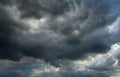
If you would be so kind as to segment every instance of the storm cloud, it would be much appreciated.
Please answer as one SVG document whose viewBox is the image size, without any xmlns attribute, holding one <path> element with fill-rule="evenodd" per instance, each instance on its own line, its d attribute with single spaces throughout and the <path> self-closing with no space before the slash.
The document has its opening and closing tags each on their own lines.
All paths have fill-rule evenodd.
<svg viewBox="0 0 120 77">
<path fill-rule="evenodd" d="M 115 15 L 111 15 L 113 14 L 112 10 L 112 6 L 109 2 L 101 0 L 102 1 L 94 0 L 85 0 L 87 1 L 81 0 L 50 0 L 52 1 L 47 0 L 43 1 L 39 0 L 35 1 L 31 0 L 22 1 L 24 0 L 10 0 L 10 2 L 8 1 L 1 1 L 0 10 L 1 10 L 0 23 L 1 28 L 0 29 L 1 36 L 0 37 L 0 58 L 3 59 L 19 60 L 24 56 L 29 56 L 42 59 L 46 61 L 54 64 L 54 61 L 68 59 L 73 60 L 86 58 L 88 54 L 95 53 L 103 53 L 107 52 L 114 43 L 119 42 L 119 40 L 118 40 L 111 42 L 111 36 L 115 35 L 115 37 L 120 37 L 114 34 L 120 33 L 119 32 L 111 34 L 107 28 L 107 26 L 113 23 L 117 18 L 117 14 Z M 18 10 L 14 10 L 15 7 Z"/>
<path fill-rule="evenodd" d="M 120 17 L 120 4 L 119 0 L 0 0 L 0 77 L 57 77 L 118 77 L 120 70 L 120 52 L 119 54 L 120 46 Z"/>
</svg>

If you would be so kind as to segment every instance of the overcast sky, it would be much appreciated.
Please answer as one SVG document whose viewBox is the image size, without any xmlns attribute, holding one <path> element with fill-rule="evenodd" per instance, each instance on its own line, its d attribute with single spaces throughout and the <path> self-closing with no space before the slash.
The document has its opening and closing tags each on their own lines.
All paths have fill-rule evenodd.
<svg viewBox="0 0 120 77">
<path fill-rule="evenodd" d="M 119 77 L 120 75 L 120 18 L 120 0 L 0 0 L 0 77 Z"/>
</svg>

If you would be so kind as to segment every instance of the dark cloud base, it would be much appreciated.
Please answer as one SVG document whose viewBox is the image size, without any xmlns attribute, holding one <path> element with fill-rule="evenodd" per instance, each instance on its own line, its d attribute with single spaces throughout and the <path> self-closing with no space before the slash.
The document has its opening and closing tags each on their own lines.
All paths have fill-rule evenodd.
<svg viewBox="0 0 120 77">
<path fill-rule="evenodd" d="M 119 38 L 115 41 L 109 37 L 113 36 L 113 35 L 109 33 L 106 29 L 107 26 L 113 23 L 116 19 L 118 14 L 116 15 L 111 15 L 114 13 L 110 10 L 112 10 L 112 6 L 109 2 L 102 0 L 43 0 L 35 0 L 37 1 L 31 0 L 2 0 L 0 2 L 0 58 L 3 59 L 8 59 L 18 61 L 24 56 L 28 56 L 42 59 L 55 65 L 57 60 L 66 60 L 64 59 L 73 60 L 82 59 L 86 58 L 88 54 L 93 53 L 106 53 L 114 43 L 119 42 Z M 48 26 L 48 28 L 44 28 L 47 26 L 45 24 L 43 28 L 41 29 L 45 31 L 43 32 L 32 34 L 34 33 L 23 34 L 23 37 L 21 36 L 23 31 L 29 32 L 29 27 L 27 30 L 25 25 L 30 26 L 28 25 L 23 23 L 22 20 L 31 18 L 37 20 L 42 18 L 47 15 L 49 19 L 50 20 L 46 22 Z M 10 11 L 6 9 L 7 6 L 12 7 L 13 5 L 17 7 L 18 10 L 21 14 L 19 20 L 20 21 L 15 20 L 13 15 L 12 17 Z M 62 17 L 64 21 L 62 22 L 56 19 L 60 17 Z M 54 34 L 56 34 L 57 38 L 50 37 Z M 22 41 L 19 41 L 18 38 L 22 38 Z M 27 37 L 27 42 L 23 39 Z M 115 33 L 116 36 L 119 33 Z M 52 34 L 48 33 L 51 32 Z M 38 40 L 37 42 L 35 41 Z M 43 41 L 38 41 L 41 40 Z"/>
</svg>

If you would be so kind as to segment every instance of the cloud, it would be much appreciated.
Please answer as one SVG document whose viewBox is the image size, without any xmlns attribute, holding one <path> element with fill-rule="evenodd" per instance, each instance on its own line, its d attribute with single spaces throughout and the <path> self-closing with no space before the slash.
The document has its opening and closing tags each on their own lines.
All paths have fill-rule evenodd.
<svg viewBox="0 0 120 77">
<path fill-rule="evenodd" d="M 1 60 L 0 63 L 0 76 L 9 77 L 50 77 L 48 76 L 57 77 L 55 76 L 62 77 L 90 77 L 88 76 L 95 77 L 102 77 L 100 76 L 106 77 L 119 76 L 119 72 L 120 65 L 119 67 L 119 62 L 116 62 L 116 58 L 119 61 L 120 58 L 116 56 L 119 56 L 120 45 L 118 44 L 116 44 L 112 46 L 110 51 L 105 54 L 98 54 L 90 57 L 90 55 L 89 54 L 89 58 L 82 60 L 69 60 L 62 63 L 60 67 L 56 67 L 48 63 L 47 63 L 43 60 L 38 59 L 30 57 L 26 57 L 22 58 L 19 62 L 8 60 Z"/>
<path fill-rule="evenodd" d="M 0 19 L 0 58 L 8 59 L 12 59 L 16 60 L 20 57 L 16 51 L 17 51 L 17 45 L 16 40 L 13 40 L 15 39 L 11 37 L 15 35 L 16 35 L 16 29 L 21 30 L 23 29 L 21 25 L 23 25 L 18 22 L 19 21 L 14 20 L 11 13 L 9 13 L 9 10 L 5 7 L 1 5 L 0 6 L 0 12 L 1 10 L 0 14 L 1 12 Z"/>
<path fill-rule="evenodd" d="M 30 57 L 25 57 L 20 60 L 22 61 L 17 62 L 9 60 L 1 60 L 0 65 L 0 76 L 8 77 L 6 76 L 13 77 L 17 77 L 15 76 L 20 77 L 50 77 L 48 76 L 57 77 L 55 76 L 62 77 L 82 77 L 80 76 L 85 77 L 90 77 L 88 76 L 95 77 L 102 77 L 100 76 L 106 77 L 110 77 L 114 75 L 119 72 L 118 69 L 119 71 L 119 66 L 118 64 L 114 65 L 115 61 L 115 59 L 110 59 L 114 57 L 118 58 L 115 56 L 120 54 L 115 54 L 118 53 L 119 49 L 120 46 L 118 44 L 114 44 L 116 45 L 113 45 L 111 50 L 108 53 L 104 54 L 99 54 L 95 56 L 91 58 L 89 58 L 85 60 L 81 60 L 67 61 L 69 62 L 65 61 L 65 62 L 69 64 L 63 64 L 59 67 L 56 67 L 50 64 L 49 64 L 42 60 Z M 95 59 L 93 60 L 92 58 L 93 58 Z"/>
<path fill-rule="evenodd" d="M 15 0 L 15 1 L 18 6 L 18 7 L 22 12 L 22 16 L 23 18 L 30 17 L 34 17 L 39 19 L 39 18 L 44 16 L 42 15 L 50 14 L 54 16 L 54 15 L 58 15 L 61 14 L 65 12 L 65 9 L 66 11 L 68 7 L 69 9 L 68 5 L 69 5 L 67 1 L 68 0 L 60 0 L 62 1 L 56 0 L 50 0 L 52 1 L 46 0 L 42 1 L 40 0 L 36 1 L 32 0 L 28 0 L 24 1 L 25 0 L 18 0 L 20 1 Z"/>
<path fill-rule="evenodd" d="M 43 1 L 39 0 L 38 1 L 28 0 L 24 1 L 22 0 L 16 1 L 18 0 L 11 0 L 10 2 L 6 1 L 2 1 L 0 5 L 1 14 L 0 17 L 0 22 L 1 26 L 0 31 L 0 59 L 20 60 L 23 56 L 27 56 L 42 59 L 52 64 L 60 66 L 59 65 L 59 61 L 62 60 L 71 60 L 84 59 L 88 57 L 88 54 L 95 53 L 104 53 L 110 50 L 111 45 L 112 45 L 117 42 L 119 42 L 119 40 L 114 41 L 116 42 L 111 41 L 111 36 L 114 40 L 115 37 L 119 37 L 114 35 L 118 34 L 119 30 L 115 33 L 111 34 L 108 29 L 107 30 L 108 25 L 112 24 L 116 19 L 118 14 L 112 15 L 114 13 L 111 11 L 112 7 L 112 3 L 110 6 L 109 2 L 101 0 L 102 1 L 94 0 L 60 0 L 62 1 L 56 0 L 50 0 L 52 1 L 47 0 Z"/>
<path fill-rule="evenodd" d="M 32 28 L 32 32 L 29 32 L 20 36 L 21 40 L 24 40 L 23 44 L 21 41 L 20 41 L 23 47 L 21 47 L 23 55 L 32 56 L 38 58 L 40 58 L 52 63 L 53 62 L 60 59 L 72 59 L 72 60 L 87 57 L 84 55 L 91 53 L 102 53 L 107 52 L 112 44 L 108 44 L 110 35 L 107 29 L 104 28 L 108 27 L 106 26 L 114 22 L 114 16 L 108 16 L 112 13 L 110 11 L 111 9 L 109 3 L 102 1 L 97 1 L 95 0 L 91 2 L 91 0 L 85 1 L 81 1 L 77 3 L 77 1 L 76 0 L 74 1 L 70 1 L 68 5 L 72 7 L 73 8 L 70 8 L 66 11 L 65 12 L 58 15 L 52 15 L 50 11 L 47 11 L 47 14 L 39 14 L 43 16 L 39 18 L 41 19 L 34 19 L 34 18 L 31 20 L 36 20 L 38 21 L 38 25 L 36 29 L 33 29 L 33 27 L 30 28 L 30 31 Z M 37 10 L 37 13 L 41 12 L 37 8 L 33 10 Z M 27 20 L 28 17 L 25 17 L 27 18 L 23 20 Z M 29 20 L 27 21 L 31 22 L 33 21 Z M 54 4 L 57 4 L 57 1 L 55 1 L 56 3 Z M 27 13 L 27 9 L 26 12 L 24 13 Z M 41 5 L 40 2 L 39 5 Z M 32 10 L 30 9 L 29 9 L 30 11 Z M 34 14 L 34 15 L 38 16 L 35 14 Z M 34 23 L 33 26 L 35 26 Z M 43 21 L 45 22 L 40 22 Z M 33 51 L 35 52 L 30 52 Z"/>
<path fill-rule="evenodd" d="M 0 0 L 0 77 L 118 77 L 120 72 L 120 52 L 119 54 L 120 46 L 120 41 L 119 37 L 120 29 L 119 23 L 120 19 L 119 14 L 120 11 L 119 6 L 119 1 L 117 0 L 79 0 L 35 0 Z"/>
</svg>

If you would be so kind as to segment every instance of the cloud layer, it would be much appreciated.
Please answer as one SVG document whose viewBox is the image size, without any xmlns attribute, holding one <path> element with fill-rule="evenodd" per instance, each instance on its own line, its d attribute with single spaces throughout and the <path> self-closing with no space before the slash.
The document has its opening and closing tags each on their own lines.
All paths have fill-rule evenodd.
<svg viewBox="0 0 120 77">
<path fill-rule="evenodd" d="M 120 11 L 119 6 L 119 0 L 109 0 L 111 1 L 105 0 L 43 0 L 16 0 L 1 0 L 0 3 L 0 66 L 0 77 L 6 77 L 10 76 L 14 77 L 26 77 L 24 72 L 29 74 L 28 77 L 50 77 L 48 76 L 57 77 L 55 76 L 62 77 L 90 77 L 88 76 L 95 77 L 101 77 L 102 74 L 105 77 L 111 77 L 114 73 L 111 74 L 111 72 L 119 72 L 117 68 L 119 67 L 119 50 L 112 50 L 112 46 L 118 44 L 120 41 L 120 34 L 119 36 L 120 30 L 120 19 L 119 15 Z M 101 54 L 102 58 L 97 59 L 91 63 L 87 61 L 91 56 L 94 58 Z M 78 67 L 76 63 L 79 59 L 81 63 L 88 62 L 85 64 L 80 64 Z M 114 56 L 108 56 L 109 53 Z M 87 66 L 87 63 L 92 64 Z M 24 65 L 29 65 L 25 67 Z M 103 62 L 103 65 L 100 63 Z M 114 64 L 117 62 L 117 65 Z M 99 60 L 103 60 L 101 62 Z"/>
</svg>

